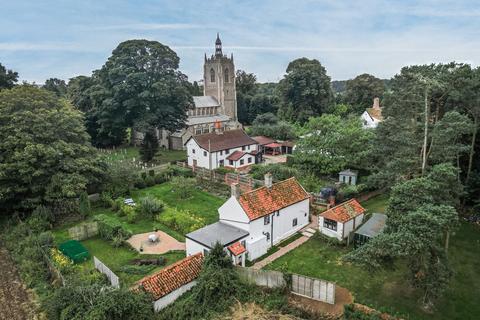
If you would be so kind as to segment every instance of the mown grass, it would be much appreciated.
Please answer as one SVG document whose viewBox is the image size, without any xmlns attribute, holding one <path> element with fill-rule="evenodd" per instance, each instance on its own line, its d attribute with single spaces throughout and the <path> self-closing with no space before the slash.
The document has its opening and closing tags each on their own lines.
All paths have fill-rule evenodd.
<svg viewBox="0 0 480 320">
<path fill-rule="evenodd" d="M 135 159 L 140 160 L 139 147 L 127 146 L 129 147 L 123 147 L 101 151 L 101 155 L 102 153 L 108 161 L 117 162 L 115 161 L 131 160 Z M 152 163 L 156 164 L 160 164 L 169 163 L 173 161 L 182 161 L 187 158 L 185 150 L 164 150 L 160 149 L 155 156 Z"/>
<path fill-rule="evenodd" d="M 480 312 L 480 305 L 477 300 L 480 295 L 480 269 L 478 265 L 480 261 L 480 229 L 470 224 L 462 223 L 459 229 L 451 238 L 451 246 L 449 250 L 450 262 L 455 274 L 443 298 L 437 302 L 435 313 L 427 314 L 421 309 L 419 301 L 420 292 L 410 287 L 406 279 L 407 269 L 401 262 L 392 270 L 369 270 L 359 266 L 345 263 L 340 259 L 352 248 L 329 245 L 319 237 L 314 237 L 304 244 L 270 264 L 265 268 L 270 269 L 287 271 L 335 282 L 339 285 L 348 289 L 353 293 L 356 302 L 362 303 L 395 314 L 399 314 L 408 319 L 475 319 Z"/>
<path fill-rule="evenodd" d="M 389 195 L 387 194 L 381 194 L 361 203 L 362 206 L 366 209 L 368 213 L 384 213 L 388 205 Z"/>
</svg>

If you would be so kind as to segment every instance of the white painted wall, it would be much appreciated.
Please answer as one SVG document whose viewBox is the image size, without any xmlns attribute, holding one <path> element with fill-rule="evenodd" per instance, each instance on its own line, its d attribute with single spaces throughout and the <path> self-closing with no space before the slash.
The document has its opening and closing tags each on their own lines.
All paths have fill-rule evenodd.
<svg viewBox="0 0 480 320">
<path fill-rule="evenodd" d="M 362 113 L 361 117 L 363 128 L 376 128 L 380 122 L 376 119 L 370 116 L 367 111 L 364 111 L 364 113 Z"/>
<path fill-rule="evenodd" d="M 263 234 L 261 237 L 256 238 L 252 237 L 248 237 L 246 241 L 247 256 L 248 260 L 254 260 L 263 255 L 267 253 L 269 246 L 270 241 L 266 242 L 266 238 Z"/>
<path fill-rule="evenodd" d="M 246 231 L 250 233 L 250 221 L 248 217 L 241 206 L 236 198 L 232 196 L 218 209 L 220 221 L 226 224 L 228 224 Z"/>
<path fill-rule="evenodd" d="M 337 222 L 337 231 L 332 230 L 324 227 L 323 225 L 324 219 L 324 217 L 320 216 L 319 217 L 319 230 L 321 233 L 326 235 L 330 237 L 336 238 L 340 241 L 343 241 L 342 236 L 343 224 L 339 222 Z"/>
<path fill-rule="evenodd" d="M 278 215 L 273 216 L 273 227 L 274 231 L 273 237 L 274 245 L 280 241 L 286 238 L 308 225 L 309 221 L 309 198 L 302 201 L 280 210 Z M 296 217 L 297 221 L 297 224 L 294 228 L 293 221 Z"/>
<path fill-rule="evenodd" d="M 195 254 L 201 252 L 199 253 L 203 253 L 204 251 L 204 249 L 209 251 L 210 249 L 197 242 L 190 239 L 186 238 L 186 253 L 187 257 Z"/>
<path fill-rule="evenodd" d="M 226 159 L 229 155 L 235 151 L 242 151 L 242 147 L 240 147 L 229 149 L 228 155 L 225 150 L 214 152 L 211 153 L 211 159 L 208 150 L 203 149 L 196 143 L 194 139 L 190 139 L 186 144 L 188 161 L 188 165 L 191 166 L 193 165 L 193 160 L 197 160 L 197 166 L 211 170 L 213 170 L 221 166 L 219 161 L 224 160 L 224 166 L 229 166 L 229 160 Z M 234 162 L 234 165 L 231 167 L 238 168 L 244 166 L 250 165 L 255 163 L 255 157 L 248 154 L 241 158 L 244 159 L 244 165 L 240 166 L 240 159 Z M 258 144 L 252 144 L 245 147 L 244 152 L 250 152 L 258 149 Z M 248 158 L 252 158 L 251 163 L 248 163 Z"/>
<path fill-rule="evenodd" d="M 155 312 L 157 312 L 161 310 L 167 306 L 172 303 L 184 293 L 191 289 L 191 288 L 197 284 L 197 281 L 193 281 L 181 287 L 176 290 L 171 292 L 163 297 L 153 302 Z"/>
</svg>

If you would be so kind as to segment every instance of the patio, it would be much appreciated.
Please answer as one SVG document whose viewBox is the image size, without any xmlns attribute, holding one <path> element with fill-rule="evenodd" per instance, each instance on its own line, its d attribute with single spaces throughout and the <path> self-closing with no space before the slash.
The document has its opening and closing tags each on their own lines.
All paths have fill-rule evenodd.
<svg viewBox="0 0 480 320">
<path fill-rule="evenodd" d="M 176 239 L 161 231 L 155 232 L 148 232 L 134 235 L 126 241 L 141 254 L 162 254 L 166 253 L 170 251 L 186 250 L 185 243 L 177 241 Z M 153 238 L 152 235 L 156 235 L 156 241 L 152 241 L 148 237 Z"/>
</svg>

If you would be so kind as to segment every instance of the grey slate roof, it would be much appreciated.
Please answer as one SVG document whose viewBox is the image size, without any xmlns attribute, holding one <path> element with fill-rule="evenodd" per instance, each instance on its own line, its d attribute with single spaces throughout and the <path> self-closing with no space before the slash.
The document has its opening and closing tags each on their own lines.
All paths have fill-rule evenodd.
<svg viewBox="0 0 480 320">
<path fill-rule="evenodd" d="M 190 233 L 186 235 L 186 237 L 201 244 L 210 248 L 214 246 L 216 242 L 220 242 L 224 246 L 228 245 L 250 234 L 246 231 L 224 223 L 220 222 L 215 223 L 211 224 Z"/>
<path fill-rule="evenodd" d="M 377 213 L 373 213 L 372 217 L 359 228 L 355 233 L 358 234 L 367 236 L 371 238 L 374 237 L 382 232 L 385 227 L 387 218 L 387 216 L 383 214 Z"/>
<path fill-rule="evenodd" d="M 349 176 L 356 176 L 358 175 L 358 171 L 353 170 L 349 169 L 347 169 L 342 171 L 338 174 L 340 175 Z"/>
<path fill-rule="evenodd" d="M 217 121 L 221 122 L 230 121 L 230 117 L 226 115 L 212 115 L 210 116 L 192 116 L 188 118 L 186 122 L 188 126 L 200 124 L 209 123 L 213 123 Z"/>
<path fill-rule="evenodd" d="M 195 108 L 211 107 L 215 107 L 220 106 L 216 98 L 212 96 L 193 96 L 193 100 L 194 102 Z"/>
</svg>

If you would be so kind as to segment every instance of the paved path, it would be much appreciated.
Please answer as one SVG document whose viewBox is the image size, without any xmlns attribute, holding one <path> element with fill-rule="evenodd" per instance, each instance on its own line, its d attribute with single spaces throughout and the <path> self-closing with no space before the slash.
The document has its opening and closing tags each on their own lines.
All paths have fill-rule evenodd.
<svg viewBox="0 0 480 320">
<path fill-rule="evenodd" d="M 282 247 L 277 251 L 271 255 L 260 261 L 256 263 L 252 266 L 253 269 L 258 270 L 264 267 L 270 263 L 294 249 L 298 247 L 310 239 L 310 238 L 318 228 L 318 217 L 312 214 L 312 222 L 300 231 L 303 236 L 283 247 Z"/>
<path fill-rule="evenodd" d="M 134 248 L 142 254 L 163 254 L 173 250 L 185 250 L 186 248 L 185 243 L 177 241 L 177 240 L 164 232 L 160 231 L 155 232 L 150 232 L 139 234 L 135 234 L 126 241 Z M 148 240 L 148 236 L 152 234 L 156 234 L 160 240 L 154 244 Z M 143 247 L 143 251 L 140 252 L 140 247 Z"/>
</svg>

